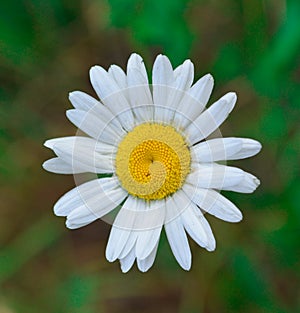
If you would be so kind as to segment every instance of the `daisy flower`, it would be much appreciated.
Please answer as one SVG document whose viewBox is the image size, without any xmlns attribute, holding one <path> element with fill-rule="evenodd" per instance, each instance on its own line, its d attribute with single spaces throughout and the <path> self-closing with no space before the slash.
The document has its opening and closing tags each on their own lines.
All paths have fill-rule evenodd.
<svg viewBox="0 0 300 313">
<path fill-rule="evenodd" d="M 227 190 L 245 193 L 251 193 L 258 187 L 259 181 L 255 176 L 235 167 L 228 166 L 217 161 L 235 160 L 250 157 L 258 153 L 261 148 L 260 142 L 250 139 L 230 137 L 223 139 L 217 128 L 222 124 L 234 107 L 237 97 L 235 93 L 229 92 L 205 109 L 213 88 L 213 78 L 209 73 L 193 84 L 194 76 L 194 65 L 189 59 L 174 70 L 167 56 L 159 55 L 154 62 L 152 74 L 152 86 L 149 85 L 146 69 L 142 59 L 138 54 L 132 54 L 128 61 L 126 74 L 120 67 L 113 65 L 107 71 L 98 65 L 90 69 L 90 80 L 99 100 L 79 91 L 70 92 L 69 98 L 75 109 L 67 110 L 67 117 L 77 128 L 86 134 L 47 140 L 44 145 L 53 150 L 57 157 L 46 161 L 43 166 L 47 171 L 63 174 L 93 173 L 95 177 L 69 191 L 56 202 L 54 209 L 56 215 L 66 217 L 66 226 L 71 229 L 79 228 L 105 216 L 114 209 L 118 211 L 114 220 L 106 249 L 106 259 L 111 262 L 120 259 L 122 272 L 128 272 L 136 260 L 139 271 L 147 271 L 154 263 L 160 237 L 163 227 L 175 258 L 183 269 L 189 270 L 191 266 L 191 254 L 187 234 L 199 245 L 209 251 L 213 251 L 216 245 L 213 233 L 204 215 L 208 213 L 227 222 L 239 222 L 243 215 L 233 203 L 220 194 L 220 190 Z"/>
</svg>

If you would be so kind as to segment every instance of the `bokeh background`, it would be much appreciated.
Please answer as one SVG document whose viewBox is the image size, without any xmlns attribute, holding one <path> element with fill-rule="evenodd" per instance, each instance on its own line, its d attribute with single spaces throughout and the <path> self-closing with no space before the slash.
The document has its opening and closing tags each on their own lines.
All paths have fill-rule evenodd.
<svg viewBox="0 0 300 313">
<path fill-rule="evenodd" d="M 300 182 L 299 167 L 300 115 L 300 0 L 163 0 L 61 0 L 3 0 L 0 4 L 0 180 L 1 187 L 0 210 L 0 313 L 119 313 L 161 312 L 165 313 L 232 312 L 300 312 L 300 208 L 299 204 Z M 63 218 L 56 218 L 52 212 L 53 203 L 65 192 L 74 186 L 73 177 L 48 173 L 42 170 L 41 163 L 53 154 L 42 146 L 45 139 L 74 134 L 77 130 L 66 119 L 65 110 L 72 107 L 67 99 L 69 91 L 82 90 L 95 95 L 89 83 L 88 69 L 97 63 L 106 67 L 114 63 L 125 67 L 129 54 L 134 51 L 142 54 L 149 71 L 158 52 L 167 54 L 175 67 L 187 58 L 191 58 L 195 64 L 197 78 L 209 72 L 213 74 L 216 83 L 211 102 L 229 90 L 237 91 L 239 104 L 221 129 L 224 136 L 243 136 L 257 139 L 263 143 L 263 150 L 257 157 L 233 163 L 259 176 L 262 185 L 253 195 L 226 193 L 244 212 L 244 221 L 233 225 L 208 216 L 218 243 L 216 251 L 210 254 L 192 242 L 193 266 L 190 272 L 183 271 L 177 264 L 163 235 L 154 267 L 145 275 L 134 268 L 127 274 L 122 274 L 117 262 L 110 264 L 105 260 L 104 253 L 110 227 L 101 220 L 76 231 L 66 230 Z"/>
</svg>

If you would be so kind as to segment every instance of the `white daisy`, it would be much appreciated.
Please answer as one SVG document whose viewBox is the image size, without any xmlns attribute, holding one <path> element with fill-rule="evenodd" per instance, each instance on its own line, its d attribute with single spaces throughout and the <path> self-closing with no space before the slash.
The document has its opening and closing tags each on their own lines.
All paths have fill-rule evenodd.
<svg viewBox="0 0 300 313">
<path fill-rule="evenodd" d="M 89 136 L 77 136 L 52 139 L 45 142 L 45 146 L 53 150 L 57 156 L 45 162 L 42 167 L 51 172 L 65 174 L 77 174 L 86 172 L 100 174 L 92 180 L 79 185 L 60 198 L 54 206 L 55 215 L 67 217 L 66 226 L 72 229 L 84 226 L 118 208 L 119 212 L 114 220 L 106 250 L 106 258 L 110 261 L 120 260 L 122 272 L 128 272 L 136 259 L 138 268 L 144 272 L 152 266 L 155 258 L 162 228 L 164 228 L 174 256 L 183 269 L 189 270 L 191 266 L 191 254 L 187 234 L 206 250 L 211 251 L 215 250 L 215 240 L 210 227 L 203 214 L 207 212 L 225 221 L 238 223 L 242 218 L 242 214 L 236 206 L 217 191 L 228 190 L 245 193 L 252 193 L 259 184 L 259 179 L 240 169 L 216 163 L 219 161 L 241 159 L 256 155 L 261 149 L 260 143 L 252 139 L 236 138 L 206 138 L 217 131 L 234 107 L 237 98 L 235 93 L 229 92 L 204 111 L 213 88 L 213 77 L 209 74 L 205 75 L 193 85 L 194 69 L 192 62 L 188 59 L 174 70 L 167 56 L 160 55 L 155 59 L 152 75 L 152 89 L 149 85 L 147 73 L 142 58 L 136 54 L 132 54 L 128 61 L 126 75 L 120 67 L 113 65 L 107 71 L 99 66 L 92 67 L 90 71 L 91 82 L 100 100 L 95 99 L 80 91 L 71 92 L 69 98 L 75 109 L 67 110 L 67 117 L 73 124 Z"/>
</svg>

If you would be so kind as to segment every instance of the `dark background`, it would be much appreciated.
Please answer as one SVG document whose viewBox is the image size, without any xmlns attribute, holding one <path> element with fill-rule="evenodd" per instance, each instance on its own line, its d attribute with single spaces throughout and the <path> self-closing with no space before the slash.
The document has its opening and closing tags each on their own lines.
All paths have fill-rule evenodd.
<svg viewBox="0 0 300 313">
<path fill-rule="evenodd" d="M 300 275 L 299 256 L 300 210 L 299 203 L 300 181 L 299 169 L 300 115 L 300 0 L 226 0 L 222 1 L 152 0 L 65 1 L 3 0 L 0 5 L 0 212 L 0 313 L 87 313 L 96 312 L 113 313 L 162 312 L 166 313 L 231 312 L 300 312 Z M 154 267 L 145 275 L 134 268 L 127 274 L 122 274 L 117 263 L 110 264 L 105 260 L 104 253 L 110 226 L 101 221 L 72 232 L 64 227 L 64 219 L 55 217 L 52 211 L 53 204 L 62 194 L 74 186 L 73 177 L 47 173 L 41 169 L 42 162 L 53 154 L 41 144 L 48 138 L 72 135 L 77 131 L 66 119 L 65 110 L 72 107 L 67 99 L 69 91 L 82 90 L 95 95 L 89 83 L 88 70 L 94 63 L 106 67 L 114 63 L 124 67 L 131 52 L 138 52 L 143 56 L 149 71 L 158 52 L 167 54 L 175 67 L 189 57 L 195 63 L 196 79 L 208 72 L 212 73 L 216 83 L 211 102 L 228 91 L 237 91 L 238 105 L 221 129 L 224 136 L 240 136 L 254 138 L 262 142 L 263 150 L 257 157 L 233 163 L 261 178 L 261 185 L 254 195 L 225 193 L 243 211 L 244 220 L 237 224 L 226 223 L 208 216 L 217 240 L 217 251 L 210 253 L 192 243 L 193 263 L 191 272 L 180 270 L 163 235 Z"/>
</svg>

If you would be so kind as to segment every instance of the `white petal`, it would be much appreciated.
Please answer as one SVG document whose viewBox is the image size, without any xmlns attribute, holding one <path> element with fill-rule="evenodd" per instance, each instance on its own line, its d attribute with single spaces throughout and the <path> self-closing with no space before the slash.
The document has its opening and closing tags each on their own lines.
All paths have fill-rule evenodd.
<svg viewBox="0 0 300 313">
<path fill-rule="evenodd" d="M 164 85 L 169 86 L 173 86 L 174 80 L 174 75 L 172 66 L 170 61 L 166 56 L 162 55 L 158 55 L 154 63 L 153 68 L 152 77 L 152 81 L 153 85 L 157 86 Z M 157 102 L 162 101 L 160 96 L 157 97 Z M 158 88 L 158 92 L 160 91 Z"/>
<path fill-rule="evenodd" d="M 118 117 L 123 126 L 126 130 L 130 131 L 134 125 L 134 118 L 131 110 L 130 105 L 127 100 L 125 94 L 116 83 L 114 79 L 100 66 L 95 66 L 90 69 L 90 76 L 91 82 L 97 94 L 101 100 L 109 109 L 112 113 Z M 122 116 L 121 118 L 120 113 Z"/>
<path fill-rule="evenodd" d="M 148 78 L 146 68 L 143 60 L 141 56 L 135 53 L 132 53 L 128 60 L 127 67 L 127 75 L 129 75 L 129 71 L 132 69 L 138 70 L 141 74 L 143 78 L 142 78 L 140 82 L 143 84 L 148 84 Z"/>
<path fill-rule="evenodd" d="M 130 233 L 125 244 L 123 249 L 118 257 L 121 259 L 127 255 L 135 245 L 136 256 L 138 252 L 141 258 L 146 258 L 151 252 L 153 248 L 158 241 L 161 229 L 163 222 L 163 214 L 161 218 L 160 224 L 161 225 L 157 226 L 157 207 L 147 210 L 146 202 L 140 199 L 129 196 L 122 209 L 119 213 L 115 222 L 114 223 L 114 227 L 117 227 L 117 225 L 125 225 L 124 229 L 128 229 Z M 155 215 L 155 228 L 152 229 L 153 217 Z M 117 253 L 113 256 L 116 257 Z"/>
<path fill-rule="evenodd" d="M 98 219 L 98 216 L 93 213 L 89 208 L 85 206 L 81 206 L 72 211 L 68 216 L 66 222 L 66 227 L 70 229 L 76 229 L 86 225 Z M 109 209 L 111 210 L 114 208 L 112 207 Z"/>
<path fill-rule="evenodd" d="M 137 209 L 137 203 L 134 197 L 129 196 L 126 200 L 119 212 L 113 224 L 110 234 L 106 249 L 106 257 L 108 261 L 112 262 L 119 258 L 124 248 L 127 243 L 130 236 L 131 235 L 135 220 L 135 216 L 132 214 L 126 214 L 129 210 L 133 210 L 133 211 Z M 129 247 L 128 251 L 131 250 L 133 245 L 130 244 Z M 126 225 L 126 227 L 121 227 L 118 225 Z M 123 220 L 126 219 L 126 222 Z"/>
<path fill-rule="evenodd" d="M 76 229 L 85 226 L 90 223 L 96 220 L 105 215 L 114 209 L 116 207 L 108 207 L 104 208 L 99 205 L 94 203 L 94 206 L 92 210 L 88 207 L 84 206 L 79 207 L 71 212 L 68 216 L 66 220 L 66 227 L 70 229 Z"/>
<path fill-rule="evenodd" d="M 180 189 L 170 197 L 172 199 L 168 199 L 166 203 L 167 209 L 166 222 L 167 224 L 170 220 L 171 221 L 179 216 L 182 216 L 186 210 L 188 210 L 192 202 L 191 201 L 189 197 L 187 197 L 185 193 Z M 174 207 L 171 209 L 172 205 Z"/>
<path fill-rule="evenodd" d="M 183 64 L 176 68 L 172 74 L 172 67 L 170 61 L 164 56 L 158 56 L 155 62 L 153 69 L 153 97 L 155 105 L 155 120 L 161 122 L 170 124 L 174 117 L 175 113 L 178 106 L 186 91 L 192 83 L 194 74 L 194 68 L 192 63 L 190 60 L 186 60 Z"/>
<path fill-rule="evenodd" d="M 189 198 L 183 190 L 178 190 L 173 196 L 174 201 L 177 207 L 180 212 L 180 216 L 184 227 L 188 234 L 201 246 L 205 248 L 209 251 L 215 250 L 215 240 L 209 225 L 205 219 L 201 211 Z"/>
<path fill-rule="evenodd" d="M 207 74 L 202 77 L 193 85 L 188 93 L 189 95 L 190 96 L 197 100 L 204 107 L 206 106 L 210 97 L 212 90 L 213 90 L 214 80 L 211 74 Z"/>
<path fill-rule="evenodd" d="M 143 85 L 139 84 L 138 80 L 142 79 L 141 73 L 134 69 L 130 69 L 128 77 L 128 91 L 129 97 L 133 112 L 135 116 L 135 126 L 145 122 L 153 122 L 154 118 L 154 107 L 151 93 L 148 84 Z"/>
<path fill-rule="evenodd" d="M 175 82 L 174 87 L 177 89 L 185 91 L 186 90 L 191 87 L 194 77 L 194 67 L 193 63 L 189 60 L 185 60 L 184 63 L 177 67 L 174 71 Z"/>
<path fill-rule="evenodd" d="M 182 268 L 186 270 L 189 270 L 191 266 L 191 253 L 187 237 L 181 219 L 180 215 L 165 224 L 165 229 L 168 240 L 172 251 L 176 259 Z M 167 211 L 173 210 L 176 206 L 174 201 L 167 201 Z M 174 214 L 169 212 L 169 215 Z"/>
<path fill-rule="evenodd" d="M 185 62 L 177 67 L 174 71 L 174 80 L 173 87 L 167 89 L 168 97 L 167 102 L 164 104 L 169 110 L 161 113 L 164 117 L 163 121 L 168 123 L 172 122 L 172 123 L 176 128 L 180 128 L 181 126 L 176 120 L 174 123 L 174 116 L 176 116 L 177 109 L 180 103 L 182 98 L 185 96 L 186 92 L 190 87 L 193 81 L 194 77 L 194 67 L 193 63 L 189 60 L 185 60 Z"/>
<path fill-rule="evenodd" d="M 118 179 L 115 176 L 110 178 L 103 178 L 90 181 L 80 185 L 78 187 L 74 188 L 65 194 L 58 200 L 54 206 L 54 213 L 59 216 L 67 216 L 70 212 L 79 207 L 84 206 L 91 207 L 91 211 L 95 202 L 104 207 L 115 207 L 125 198 L 127 194 L 124 190 L 120 188 Z"/>
<path fill-rule="evenodd" d="M 88 137 L 80 136 L 69 136 L 67 137 L 61 137 L 47 140 L 44 144 L 47 148 L 54 150 L 54 146 L 57 145 L 70 145 L 70 144 L 74 145 L 78 144 L 80 146 L 87 148 L 91 148 L 95 149 L 95 151 L 103 154 L 107 154 L 109 155 L 114 154 L 117 152 L 117 148 L 109 143 L 100 142 Z"/>
<path fill-rule="evenodd" d="M 186 128 L 186 132 L 188 135 L 188 139 L 191 144 L 197 143 L 207 137 L 221 125 L 228 116 L 232 110 L 235 104 L 237 98 L 235 93 L 231 92 L 228 93 L 212 105 L 204 112 L 191 124 Z"/>
<path fill-rule="evenodd" d="M 217 138 L 202 142 L 196 145 L 191 147 L 191 152 L 193 155 L 193 159 L 199 162 L 211 162 L 231 159 L 230 157 L 236 154 L 241 149 L 242 145 L 242 140 L 238 138 Z"/>
<path fill-rule="evenodd" d="M 72 229 L 80 227 L 84 224 L 88 224 L 97 219 L 102 217 L 111 211 L 123 201 L 127 194 L 121 187 L 111 190 L 107 190 L 105 191 L 100 187 L 97 194 L 91 195 L 84 200 L 84 204 L 80 206 L 75 208 L 67 215 L 67 219 L 66 223 L 67 227 Z"/>
<path fill-rule="evenodd" d="M 113 145 L 110 143 L 106 143 L 99 141 L 97 141 L 95 147 L 95 151 L 100 153 L 104 155 L 113 155 L 117 153 L 117 148 Z"/>
<path fill-rule="evenodd" d="M 149 122 L 153 121 L 154 113 L 153 101 L 148 82 L 147 72 L 142 59 L 138 54 L 132 54 L 128 62 L 127 69 L 128 90 L 131 107 L 132 107 L 138 124 L 142 122 Z"/>
<path fill-rule="evenodd" d="M 128 71 L 127 77 L 128 85 L 129 89 L 130 87 L 139 86 L 144 86 L 145 88 L 144 93 L 142 94 L 145 100 L 142 104 L 147 104 L 151 103 L 152 105 L 152 99 L 148 83 L 148 79 L 144 77 L 144 76 L 139 69 L 135 68 L 129 68 Z M 147 85 L 147 89 L 146 87 Z"/>
<path fill-rule="evenodd" d="M 101 144 L 93 139 L 85 137 L 75 136 L 71 137 L 67 137 L 52 139 L 45 142 L 45 146 L 50 148 L 65 162 L 69 164 L 73 169 L 74 173 L 82 172 L 105 173 L 110 173 L 114 172 L 114 161 L 115 149 L 112 145 L 110 153 L 102 154 L 98 152 L 101 147 Z M 109 149 L 109 145 L 103 144 L 107 152 Z"/>
<path fill-rule="evenodd" d="M 162 227 L 158 228 L 142 231 L 138 234 L 138 236 L 136 244 L 136 255 L 138 259 L 143 259 L 147 258 L 154 248 L 158 243 L 160 236 L 162 228 Z"/>
<path fill-rule="evenodd" d="M 77 222 L 73 224 L 74 223 L 72 223 L 68 220 L 66 220 L 65 225 L 68 229 L 76 229 L 86 226 L 90 223 L 94 221 L 96 219 L 90 219 L 90 221 L 86 221 L 81 223 Z M 92 215 L 89 216 L 92 217 Z"/>
<path fill-rule="evenodd" d="M 174 123 L 177 127 L 181 128 L 185 128 L 193 121 L 197 118 L 204 109 L 208 101 L 212 91 L 213 87 L 213 78 L 209 73 L 201 78 L 185 93 L 178 106 L 174 118 Z"/>
<path fill-rule="evenodd" d="M 119 257 L 122 258 L 126 256 L 132 248 L 135 245 L 136 256 L 138 252 L 140 259 L 146 258 L 151 252 L 158 241 L 161 230 L 164 220 L 164 205 L 164 201 L 152 201 L 151 204 L 146 202 L 143 200 L 129 196 L 128 199 L 132 198 L 132 205 L 130 211 L 130 206 L 125 202 L 123 207 L 124 209 L 119 212 L 118 216 L 119 220 L 114 222 L 114 225 L 122 225 L 126 229 L 130 229 L 130 234 L 126 243 Z M 131 229 L 127 219 L 134 221 Z"/>
<path fill-rule="evenodd" d="M 201 211 L 197 209 L 196 205 L 193 203 L 183 190 L 179 190 L 172 196 L 173 200 L 177 207 L 177 210 L 179 214 L 183 225 L 186 230 L 189 234 L 200 246 L 204 247 L 208 247 L 208 239 L 206 235 L 205 231 L 202 225 L 200 218 Z M 176 211 L 176 209 L 173 208 L 173 211 Z"/>
<path fill-rule="evenodd" d="M 69 98 L 75 108 L 82 111 L 89 112 L 88 114 L 93 114 L 97 116 L 97 117 L 107 123 L 112 123 L 113 127 L 117 129 L 119 133 L 124 132 L 120 123 L 113 113 L 105 106 L 100 102 L 87 94 L 80 91 L 74 91 L 69 94 Z M 115 66 L 113 68 L 117 67 L 118 68 L 119 67 Z M 123 70 L 119 68 L 121 71 Z M 123 74 L 125 75 L 124 71 Z"/>
<path fill-rule="evenodd" d="M 242 182 L 244 178 L 245 172 L 239 168 L 226 166 L 213 163 L 209 163 L 205 164 L 194 164 L 194 171 L 187 176 L 186 181 L 187 182 L 200 188 L 209 188 L 221 190 L 231 190 L 230 187 L 237 185 Z"/>
<path fill-rule="evenodd" d="M 158 228 L 162 227 L 163 223 L 165 219 L 165 200 L 160 200 L 148 202 L 144 200 L 135 197 L 131 197 L 134 199 L 135 203 L 134 205 L 129 205 L 126 201 L 114 222 L 114 226 L 119 228 L 124 229 L 135 231 L 139 233 L 144 231 Z M 131 196 L 129 196 L 128 201 L 130 200 Z"/>
<path fill-rule="evenodd" d="M 134 113 L 135 117 L 135 126 L 139 125 L 143 123 L 153 123 L 154 119 L 154 113 L 155 109 L 153 104 L 138 104 L 138 102 L 135 102 L 133 109 L 132 109 Z M 133 88 L 130 89 L 130 93 L 135 93 L 138 98 L 139 96 L 141 100 L 144 97 L 139 93 L 143 92 L 141 88 L 146 87 L 147 89 L 147 86 L 141 86 Z"/>
<path fill-rule="evenodd" d="M 127 273 L 130 270 L 134 263 L 136 256 L 135 257 L 135 252 L 134 247 L 127 255 L 120 259 L 121 269 L 123 273 Z"/>
<path fill-rule="evenodd" d="M 142 217 L 145 210 L 145 202 L 141 199 L 134 197 L 129 196 L 126 204 L 126 201 L 123 205 L 124 209 L 118 213 L 123 213 L 124 218 L 120 217 L 122 221 L 118 221 L 114 222 L 114 225 L 125 225 L 125 229 L 129 228 L 130 234 L 126 243 L 119 257 L 120 259 L 125 257 L 131 250 L 135 245 L 139 235 L 141 231 L 139 228 L 140 217 Z M 129 223 L 133 223 L 131 230 L 130 227 Z M 133 214 L 127 214 L 131 212 Z M 139 215 L 139 211 L 141 214 Z M 129 218 L 129 222 L 128 221 Z"/>
<path fill-rule="evenodd" d="M 256 154 L 260 151 L 261 147 L 260 143 L 256 141 L 251 139 L 237 138 L 227 137 L 229 138 L 218 138 L 205 141 L 191 147 L 191 152 L 195 156 L 192 158 L 198 162 L 211 162 L 223 160 L 230 160 L 249 157 Z"/>
<path fill-rule="evenodd" d="M 137 264 L 140 271 L 145 272 L 149 270 L 152 266 L 155 260 L 156 255 L 158 246 L 158 244 L 157 244 L 148 256 L 144 259 L 137 259 Z"/>
<path fill-rule="evenodd" d="M 199 208 L 198 210 L 198 217 L 201 222 L 202 225 L 204 229 L 208 240 L 208 245 L 207 243 L 206 250 L 209 251 L 214 251 L 216 247 L 216 241 L 214 237 L 213 233 L 209 224 L 200 210 Z"/>
<path fill-rule="evenodd" d="M 125 72 L 118 66 L 116 65 L 111 65 L 108 71 L 109 74 L 114 80 L 120 89 L 126 89 L 127 87 L 127 81 Z"/>
<path fill-rule="evenodd" d="M 116 145 L 118 144 L 120 140 L 126 133 L 121 127 L 116 127 L 112 121 L 114 117 L 107 109 L 103 109 L 103 115 L 95 114 L 93 110 L 87 111 L 80 110 L 76 109 L 73 109 L 66 112 L 68 119 L 77 127 L 93 138 L 109 143 Z"/>
<path fill-rule="evenodd" d="M 154 237 L 156 232 L 152 233 L 152 236 L 148 236 L 150 230 L 135 230 L 137 226 L 135 226 L 132 230 L 128 230 L 124 242 L 124 246 L 122 250 L 122 244 L 118 244 L 118 240 L 115 236 L 115 240 L 111 240 L 111 237 L 107 249 L 107 256 L 113 261 L 116 257 L 120 258 L 120 263 L 126 265 L 127 263 L 130 268 L 134 262 L 134 258 L 137 256 L 136 252 L 140 249 L 141 256 L 145 254 L 145 258 L 137 260 L 141 271 L 145 271 L 149 269 L 153 264 L 158 243 L 159 235 L 156 241 Z M 145 202 L 139 199 L 135 198 L 129 196 L 123 207 L 127 207 L 121 212 L 125 212 L 123 218 L 125 213 L 129 211 L 130 206 L 132 211 L 143 212 L 145 211 Z M 115 220 L 114 224 L 125 224 L 118 221 L 117 223 Z M 145 240 L 148 242 L 148 246 L 146 247 L 142 244 L 146 243 Z M 138 240 L 140 240 L 139 245 L 142 245 L 142 247 L 138 248 Z M 147 250 L 151 245 L 152 247 L 149 252 Z M 118 218 L 122 218 L 119 213 Z M 127 225 L 129 223 L 124 223 Z M 149 240 L 151 241 L 147 240 L 147 236 Z M 147 215 L 145 218 L 147 219 Z"/>
<path fill-rule="evenodd" d="M 208 239 L 204 228 L 199 217 L 196 216 L 194 212 L 193 205 L 191 205 L 183 212 L 182 217 L 182 219 L 184 227 L 187 232 L 197 244 L 204 248 L 208 246 Z"/>
<path fill-rule="evenodd" d="M 251 174 L 244 171 L 238 168 L 221 165 L 214 163 L 199 164 L 193 163 L 193 171 L 187 177 L 186 182 L 197 187 L 202 188 L 209 188 L 221 190 L 226 190 L 244 193 L 252 193 L 259 186 L 260 182 L 256 177 Z"/>
<path fill-rule="evenodd" d="M 107 245 L 106 252 L 106 259 L 110 262 L 116 261 L 115 260 L 119 257 L 127 242 L 131 232 L 130 230 L 126 230 L 115 227 L 112 227 Z"/>
<path fill-rule="evenodd" d="M 243 180 L 238 184 L 233 186 L 227 187 L 229 188 L 224 188 L 224 190 L 228 190 L 243 193 L 250 193 L 254 192 L 259 185 L 260 185 L 260 181 L 253 175 L 249 173 L 245 172 L 244 173 Z"/>
<path fill-rule="evenodd" d="M 138 259 L 145 259 L 151 252 L 157 244 L 159 240 L 164 220 L 165 214 L 164 216 L 165 206 L 165 200 L 156 201 L 146 202 L 146 204 L 143 211 L 140 213 L 145 215 L 142 219 L 140 216 L 139 221 L 136 220 L 136 227 L 140 229 L 137 240 L 136 245 L 136 255 Z M 140 223 L 137 226 L 137 222 Z"/>
<path fill-rule="evenodd" d="M 44 142 L 44 146 L 48 148 L 53 150 L 55 145 L 60 143 L 63 144 L 69 142 L 73 142 L 77 137 L 79 142 L 82 138 L 87 138 L 87 140 L 93 140 L 91 139 L 86 137 L 80 136 L 69 136 L 67 137 L 60 137 L 47 140 Z"/>
<path fill-rule="evenodd" d="M 215 216 L 220 219 L 230 222 L 239 222 L 242 218 L 242 214 L 239 210 L 234 204 L 219 193 L 217 191 L 209 189 L 195 188 L 188 184 L 183 185 L 183 190 L 186 192 L 187 196 L 191 198 L 193 202 L 203 210 L 210 214 Z"/>
<path fill-rule="evenodd" d="M 47 160 L 42 165 L 44 169 L 50 172 L 61 174 L 75 174 L 86 172 L 84 169 L 79 169 L 75 170 L 75 168 L 70 164 L 69 164 L 58 157 Z"/>
<path fill-rule="evenodd" d="M 257 141 L 252 139 L 244 138 L 238 138 L 242 140 L 242 146 L 240 150 L 235 154 L 230 157 L 231 160 L 234 160 L 247 158 L 255 155 L 260 152 L 261 148 L 262 148 L 261 144 Z"/>
<path fill-rule="evenodd" d="M 135 255 L 135 247 L 136 241 L 138 237 L 138 231 L 130 231 L 130 234 L 126 243 L 122 251 L 119 256 L 120 259 L 122 259 L 133 249 Z"/>
<path fill-rule="evenodd" d="M 102 105 L 100 102 L 89 95 L 83 92 L 79 91 L 76 91 L 69 93 L 69 99 L 72 104 L 73 104 L 74 108 L 81 110 L 88 111 L 94 107 Z"/>
<path fill-rule="evenodd" d="M 113 76 L 114 75 L 111 75 L 105 70 L 100 66 L 93 66 L 90 70 L 90 78 L 92 85 L 98 96 L 102 101 L 104 104 L 103 99 L 104 99 L 113 94 L 116 93 L 120 92 L 120 88 L 117 84 Z M 125 103 L 127 102 L 125 98 Z M 122 95 L 122 93 L 119 94 Z"/>
<path fill-rule="evenodd" d="M 174 89 L 174 85 L 175 81 L 174 76 L 172 65 L 167 57 L 162 55 L 158 55 L 156 59 L 153 66 L 152 80 L 153 86 L 153 101 L 155 105 L 154 120 L 160 122 L 169 122 L 173 118 L 174 112 L 171 108 L 167 110 L 170 104 L 169 101 L 169 97 Z"/>
</svg>

